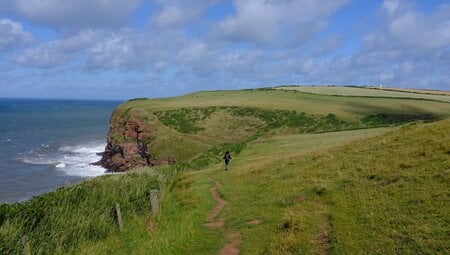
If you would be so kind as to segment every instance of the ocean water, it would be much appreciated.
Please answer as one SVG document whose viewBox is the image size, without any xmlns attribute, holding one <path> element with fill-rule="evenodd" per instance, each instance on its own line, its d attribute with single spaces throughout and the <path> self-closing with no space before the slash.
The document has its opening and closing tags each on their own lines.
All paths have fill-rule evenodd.
<svg viewBox="0 0 450 255">
<path fill-rule="evenodd" d="M 51 191 L 60 186 L 73 184 L 87 178 L 105 174 L 105 168 L 90 164 L 99 160 L 105 147 L 109 121 L 111 113 L 121 102 L 117 101 L 56 100 L 18 99 L 10 99 L 0 98 L 0 203 L 12 203 L 25 200 L 37 195 Z"/>
</svg>

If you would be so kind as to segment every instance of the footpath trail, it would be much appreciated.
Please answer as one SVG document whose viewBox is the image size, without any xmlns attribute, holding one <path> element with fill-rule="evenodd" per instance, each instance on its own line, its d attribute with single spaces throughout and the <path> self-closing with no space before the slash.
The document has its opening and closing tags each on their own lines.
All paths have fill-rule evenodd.
<svg viewBox="0 0 450 255">
<path fill-rule="evenodd" d="M 223 218 L 218 219 L 216 220 L 217 215 L 220 213 L 223 208 L 227 203 L 223 198 L 221 198 L 217 190 L 217 188 L 221 186 L 220 182 L 216 180 L 215 184 L 217 185 L 210 189 L 210 191 L 213 197 L 218 203 L 214 209 L 208 214 L 206 221 L 208 222 L 203 225 L 205 226 L 213 228 L 218 228 L 223 226 L 225 221 Z"/>
<path fill-rule="evenodd" d="M 218 203 L 214 208 L 208 215 L 206 219 L 207 223 L 204 224 L 204 226 L 209 227 L 215 229 L 223 227 L 225 224 L 225 218 L 216 219 L 219 214 L 228 202 L 221 197 L 217 190 L 221 186 L 220 182 L 216 180 L 214 187 L 210 189 L 211 194 Z M 228 236 L 229 244 L 224 247 L 219 251 L 219 255 L 240 255 L 240 248 L 239 248 L 243 241 L 241 236 L 239 232 L 233 230 Z M 213 180 L 209 178 L 209 180 Z"/>
</svg>

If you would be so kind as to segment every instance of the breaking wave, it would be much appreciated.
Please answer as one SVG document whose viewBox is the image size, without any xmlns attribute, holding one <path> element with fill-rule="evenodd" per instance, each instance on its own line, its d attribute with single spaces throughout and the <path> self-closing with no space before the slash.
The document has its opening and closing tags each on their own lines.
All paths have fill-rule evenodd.
<svg viewBox="0 0 450 255">
<path fill-rule="evenodd" d="M 31 151 L 26 156 L 21 159 L 22 162 L 29 164 L 34 164 L 53 165 L 56 171 L 62 171 L 66 174 L 72 176 L 89 177 L 93 177 L 105 174 L 106 169 L 100 166 L 91 164 L 97 162 L 101 159 L 101 154 L 104 150 L 106 144 L 103 142 L 90 142 L 72 146 L 63 146 L 52 150 L 51 146 L 42 146 L 43 150 Z"/>
</svg>

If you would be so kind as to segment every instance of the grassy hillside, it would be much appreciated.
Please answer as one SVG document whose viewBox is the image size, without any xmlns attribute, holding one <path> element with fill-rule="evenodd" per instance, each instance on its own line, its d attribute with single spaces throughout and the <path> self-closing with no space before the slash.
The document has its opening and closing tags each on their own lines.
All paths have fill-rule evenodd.
<svg viewBox="0 0 450 255">
<path fill-rule="evenodd" d="M 151 218 L 148 203 L 148 189 L 158 186 L 154 170 L 144 169 L 138 172 L 104 177 L 55 192 L 22 205 L 2 207 L 1 246 L 6 254 L 20 253 L 20 236 L 25 233 L 30 236 L 32 249 L 38 254 L 214 254 L 229 243 L 229 234 L 238 232 L 242 238 L 241 254 L 446 254 L 450 249 L 448 244 L 449 186 L 450 120 L 435 123 L 411 125 L 400 129 L 390 128 L 345 131 L 334 133 L 295 135 L 261 139 L 251 142 L 241 154 L 235 155 L 229 172 L 223 171 L 222 163 L 213 164 L 203 170 L 180 172 L 174 177 L 166 190 L 161 213 L 158 218 Z M 210 190 L 216 180 L 220 181 L 219 192 L 228 202 L 218 217 L 226 219 L 223 227 L 214 229 L 203 226 L 207 215 L 217 203 L 211 196 Z M 111 213 L 115 202 L 121 202 L 125 226 L 124 231 L 120 232 Z M 162 174 L 173 172 L 173 168 L 159 168 Z M 251 220 L 261 220 L 258 225 L 248 225 Z"/>
<path fill-rule="evenodd" d="M 347 146 L 324 150 L 320 149 L 302 156 L 295 156 L 288 159 L 283 157 L 278 161 L 271 151 L 283 151 L 283 146 L 268 147 L 264 151 L 247 151 L 243 160 L 236 160 L 233 173 L 220 173 L 224 188 L 222 192 L 230 201 L 230 205 L 226 210 L 231 227 L 242 231 L 245 241 L 242 249 L 249 254 L 269 253 L 274 254 L 321 254 L 325 253 L 342 254 L 416 254 L 420 253 L 433 254 L 446 254 L 450 248 L 447 240 L 449 227 L 448 216 L 450 212 L 448 207 L 449 197 L 450 136 L 448 132 L 450 121 L 440 123 L 408 127 L 386 135 L 354 143 Z M 255 218 L 263 220 L 262 225 L 250 230 L 242 223 Z M 260 155 L 266 155 L 266 163 L 261 163 Z M 247 160 L 253 157 L 258 160 Z"/>
<path fill-rule="evenodd" d="M 28 235 L 33 254 L 62 254 L 71 250 L 88 241 L 101 240 L 119 231 L 114 216 L 115 203 L 119 203 L 124 213 L 124 221 L 147 214 L 149 189 L 158 188 L 159 184 L 154 172 L 148 171 L 144 173 L 135 172 L 127 175 L 111 175 L 96 178 L 68 188 L 61 188 L 55 191 L 33 199 L 25 203 L 10 205 L 5 204 L 0 206 L 0 254 L 21 254 L 22 246 L 20 241 L 23 235 Z"/>
<path fill-rule="evenodd" d="M 121 119 L 138 118 L 152 129 L 152 136 L 146 139 L 149 149 L 156 157 L 170 161 L 186 162 L 202 152 L 208 151 L 224 144 L 231 144 L 244 142 L 262 136 L 269 136 L 283 134 L 316 133 L 394 125 L 416 120 L 432 120 L 450 115 L 450 103 L 433 101 L 383 97 L 372 98 L 368 97 L 360 97 L 334 96 L 303 93 L 291 90 L 258 89 L 256 90 L 200 92 L 180 97 L 160 99 L 143 99 L 130 101 L 122 105 L 115 111 L 115 115 L 122 115 Z M 120 142 L 122 138 L 113 131 L 111 137 Z M 345 91 L 349 88 L 337 88 Z"/>
<path fill-rule="evenodd" d="M 29 236 L 32 254 L 217 254 L 226 249 L 237 249 L 243 254 L 446 254 L 450 253 L 449 236 L 450 130 L 449 103 L 409 99 L 367 98 L 315 95 L 291 91 L 257 90 L 256 91 L 200 92 L 177 98 L 130 101 L 120 106 L 115 112 L 127 118 L 136 117 L 151 126 L 153 137 L 147 141 L 156 153 L 185 159 L 175 165 L 144 168 L 125 174 L 104 176 L 70 187 L 65 187 L 22 204 L 0 205 L 0 254 L 20 254 L 22 250 L 21 236 Z M 159 189 L 163 195 L 159 216 L 152 216 L 149 204 L 150 189 Z M 225 150 L 232 150 L 231 170 L 225 173 L 221 157 Z M 115 213 L 115 203 L 120 203 L 125 228 L 120 232 Z M 213 197 L 214 191 L 226 202 L 211 216 L 219 202 Z M 219 95 L 223 95 L 236 103 L 230 104 Z M 444 120 L 428 123 L 437 117 Z"/>
<path fill-rule="evenodd" d="M 214 254 L 229 243 L 229 233 L 240 233 L 243 242 L 240 247 L 242 254 L 446 254 L 450 249 L 448 242 L 449 189 L 450 139 L 448 132 L 450 120 L 437 123 L 414 125 L 390 132 L 386 129 L 366 131 L 347 131 L 343 133 L 308 135 L 256 141 L 234 159 L 230 172 L 225 172 L 219 163 L 205 170 L 178 175 L 164 201 L 163 213 L 156 223 L 157 229 L 148 233 L 145 226 L 137 224 L 132 228 L 141 233 L 134 242 L 135 246 L 129 246 L 129 237 L 115 236 L 105 241 L 87 245 L 82 249 L 82 254 L 106 254 L 112 251 L 118 253 L 151 254 Z M 208 191 L 214 184 L 214 179 L 221 182 L 219 192 L 228 203 L 218 217 L 225 219 L 225 225 L 217 230 L 204 227 L 205 219 L 216 203 Z M 341 136 L 356 139 L 368 139 L 349 143 Z M 253 220 L 259 220 L 260 224 L 248 225 Z M 263 147 L 264 142 L 272 145 Z"/>
</svg>

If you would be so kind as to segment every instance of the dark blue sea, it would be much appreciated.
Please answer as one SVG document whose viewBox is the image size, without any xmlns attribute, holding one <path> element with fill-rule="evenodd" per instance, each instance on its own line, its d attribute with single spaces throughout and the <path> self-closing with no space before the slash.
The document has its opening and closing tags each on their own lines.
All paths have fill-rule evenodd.
<svg viewBox="0 0 450 255">
<path fill-rule="evenodd" d="M 105 174 L 105 169 L 90 164 L 99 160 L 106 144 L 106 137 L 108 130 L 109 119 L 112 112 L 121 102 L 117 101 L 53 100 L 29 99 L 10 99 L 0 98 L 0 203 L 12 203 L 22 201 L 53 190 L 59 186 L 72 184 L 88 178 Z"/>
</svg>

